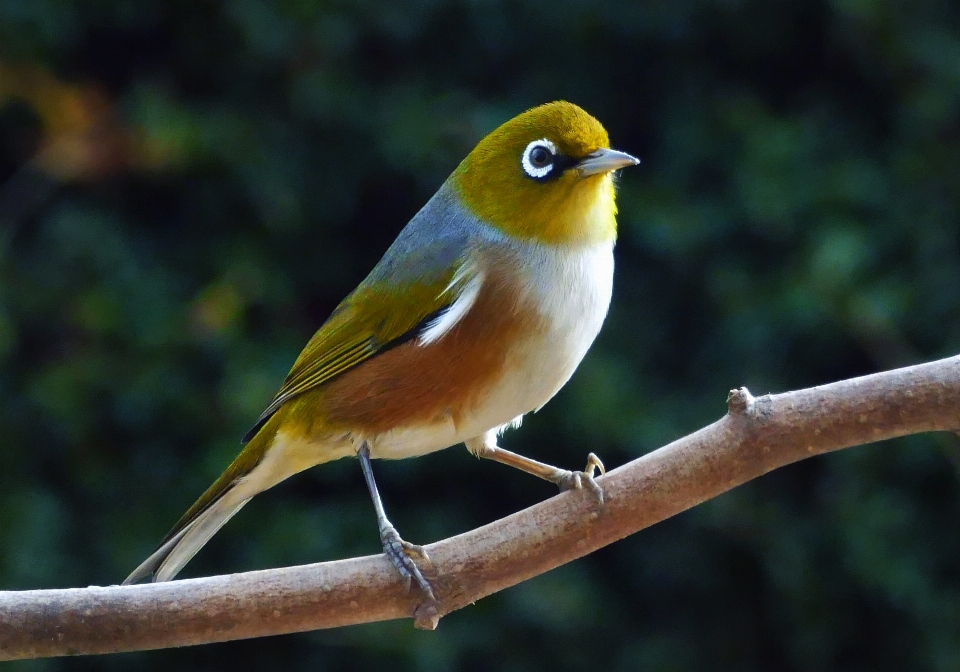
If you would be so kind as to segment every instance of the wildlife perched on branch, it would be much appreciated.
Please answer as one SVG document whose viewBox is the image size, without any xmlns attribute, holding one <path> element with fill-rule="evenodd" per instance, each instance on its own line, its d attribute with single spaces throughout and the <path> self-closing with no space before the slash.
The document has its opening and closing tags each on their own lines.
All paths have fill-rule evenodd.
<svg viewBox="0 0 960 672">
<path fill-rule="evenodd" d="M 463 442 L 475 456 L 496 460 L 553 482 L 563 489 L 589 487 L 602 502 L 602 491 L 594 480 L 595 468 L 603 472 L 602 462 L 591 453 L 584 471 L 566 471 L 499 448 L 498 435 L 547 403 L 571 377 L 601 328 L 611 298 L 616 220 L 614 170 L 639 163 L 633 156 L 609 148 L 608 134 L 599 122 L 576 105 L 561 101 L 538 106 L 513 118 L 483 138 L 402 231 L 370 274 L 337 308 L 306 345 L 276 395 L 244 439 L 246 446 L 220 477 L 183 516 L 158 547 L 125 581 L 128 585 L 151 575 L 155 581 L 171 580 L 212 535 L 254 495 L 307 468 L 344 457 L 358 457 L 373 501 L 384 551 L 403 577 L 414 580 L 431 600 L 435 595 L 415 561 L 426 557 L 421 547 L 403 541 L 385 514 L 372 473 L 371 458 L 412 458 Z"/>
</svg>

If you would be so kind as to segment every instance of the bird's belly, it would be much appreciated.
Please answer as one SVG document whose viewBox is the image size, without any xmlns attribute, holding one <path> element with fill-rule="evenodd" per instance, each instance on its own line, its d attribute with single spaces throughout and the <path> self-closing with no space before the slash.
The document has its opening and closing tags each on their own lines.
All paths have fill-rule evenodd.
<svg viewBox="0 0 960 672">
<path fill-rule="evenodd" d="M 378 434 L 372 441 L 372 455 L 377 458 L 399 459 L 433 452 L 481 435 L 488 430 L 508 424 L 520 416 L 538 409 L 548 402 L 572 375 L 581 360 L 586 348 L 576 341 L 563 334 L 543 334 L 517 347 L 510 358 L 514 363 L 500 378 L 486 388 L 455 420 L 453 414 L 446 414 L 429 421 L 410 424 Z"/>
<path fill-rule="evenodd" d="M 426 454 L 457 444 L 481 435 L 491 429 L 508 424 L 524 414 L 539 408 L 552 398 L 572 374 L 580 360 L 572 349 L 558 339 L 548 344 L 529 342 L 513 353 L 516 364 L 461 409 L 456 418 L 452 414 L 444 414 L 426 422 L 422 421 L 388 430 L 373 437 L 371 455 L 376 458 L 397 459 Z"/>
</svg>

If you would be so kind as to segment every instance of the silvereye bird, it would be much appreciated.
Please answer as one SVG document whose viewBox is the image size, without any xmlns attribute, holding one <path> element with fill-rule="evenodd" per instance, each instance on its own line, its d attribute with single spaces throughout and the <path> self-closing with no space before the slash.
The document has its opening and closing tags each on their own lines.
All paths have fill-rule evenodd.
<svg viewBox="0 0 960 672">
<path fill-rule="evenodd" d="M 556 102 L 530 109 L 486 135 L 400 233 L 373 271 L 337 308 L 306 345 L 276 395 L 244 439 L 246 447 L 219 478 L 182 517 L 159 546 L 123 583 L 130 584 L 152 574 L 155 581 L 171 580 L 212 535 L 253 496 L 310 467 L 348 456 L 358 457 L 375 508 L 383 550 L 407 581 L 413 579 L 432 600 L 433 592 L 413 558 L 427 558 L 421 548 L 403 541 L 385 514 L 373 477 L 371 458 L 412 458 L 463 442 L 476 457 L 497 460 L 558 484 L 563 489 L 589 487 L 603 500 L 592 474 L 603 465 L 592 453 L 584 472 L 570 472 L 498 448 L 497 435 L 549 401 L 572 375 L 601 328 L 611 299 L 616 221 L 614 170 L 639 163 L 634 157 L 609 148 L 608 135 L 599 122 L 575 104 Z"/>
</svg>

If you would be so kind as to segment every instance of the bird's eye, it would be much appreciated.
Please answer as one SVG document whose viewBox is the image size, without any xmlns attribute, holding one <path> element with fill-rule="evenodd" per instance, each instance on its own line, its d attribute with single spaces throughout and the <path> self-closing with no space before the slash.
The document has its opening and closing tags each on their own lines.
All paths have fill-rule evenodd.
<svg viewBox="0 0 960 672">
<path fill-rule="evenodd" d="M 530 162 L 536 167 L 544 167 L 550 163 L 551 155 L 549 151 L 544 147 L 540 146 L 535 146 L 530 153 Z"/>
<path fill-rule="evenodd" d="M 546 178 L 554 168 L 554 161 L 557 155 L 557 148 L 551 141 L 544 138 L 529 143 L 522 154 L 521 161 L 525 173 L 531 178 L 540 180 Z"/>
</svg>

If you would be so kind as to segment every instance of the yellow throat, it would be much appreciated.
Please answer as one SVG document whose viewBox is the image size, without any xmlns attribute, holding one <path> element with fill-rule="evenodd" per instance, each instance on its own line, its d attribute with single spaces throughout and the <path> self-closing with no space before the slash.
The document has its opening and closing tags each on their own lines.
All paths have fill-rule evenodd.
<svg viewBox="0 0 960 672">
<path fill-rule="evenodd" d="M 468 208 L 481 219 L 516 238 L 557 245 L 589 245 L 614 240 L 616 236 L 616 207 L 612 168 L 584 175 L 576 167 L 595 152 L 610 148 L 607 132 L 597 120 L 578 106 L 564 101 L 558 101 L 533 108 L 505 123 L 485 137 L 461 163 L 451 177 L 452 184 Z M 551 171 L 543 173 L 544 150 L 553 154 Z M 636 164 L 636 159 L 619 166 Z"/>
</svg>

